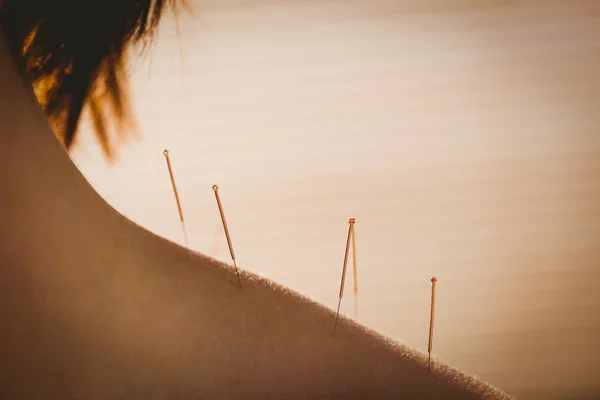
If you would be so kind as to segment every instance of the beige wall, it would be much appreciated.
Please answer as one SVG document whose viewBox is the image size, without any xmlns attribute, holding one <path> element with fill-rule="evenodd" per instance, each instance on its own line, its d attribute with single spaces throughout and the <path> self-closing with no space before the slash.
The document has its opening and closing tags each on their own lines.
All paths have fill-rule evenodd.
<svg viewBox="0 0 600 400">
<path fill-rule="evenodd" d="M 106 167 L 94 142 L 84 139 L 73 156 L 94 186 L 121 212 L 153 231 L 180 243 L 182 238 L 162 151 L 169 147 L 193 248 L 228 259 L 210 185 L 218 182 L 240 266 L 287 285 L 327 305 L 335 307 L 348 218 L 355 215 L 359 269 L 359 320 L 394 338 L 426 350 L 430 276 L 439 276 L 435 353 L 444 360 L 527 399 L 584 398 L 600 393 L 597 377 L 600 370 L 600 296 L 597 289 L 600 259 L 600 2 L 571 0 L 557 1 L 366 1 L 228 1 L 222 7 L 193 1 L 196 17 L 180 19 L 180 47 L 172 24 L 165 24 L 159 44 L 134 71 L 134 89 L 143 140 L 122 150 L 120 161 L 112 168 Z M 353 300 L 349 290 L 342 311 L 353 314 Z"/>
</svg>

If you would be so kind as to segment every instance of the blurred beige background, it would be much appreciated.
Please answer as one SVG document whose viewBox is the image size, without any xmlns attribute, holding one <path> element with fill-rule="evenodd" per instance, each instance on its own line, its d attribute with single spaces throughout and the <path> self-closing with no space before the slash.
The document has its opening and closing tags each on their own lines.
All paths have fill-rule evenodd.
<svg viewBox="0 0 600 400">
<path fill-rule="evenodd" d="M 163 25 L 159 42 L 134 69 L 133 87 L 142 140 L 121 150 L 117 164 L 109 168 L 88 131 L 72 156 L 91 182 L 114 207 L 144 227 L 182 244 L 183 240 L 162 149 L 169 148 L 193 249 L 229 260 L 211 185 L 218 183 L 240 266 L 278 281 L 332 308 L 336 306 L 348 218 L 355 216 L 359 270 L 359 321 L 407 344 L 427 350 L 430 276 L 439 276 L 434 353 L 443 360 L 487 380 L 524 399 L 591 399 L 600 397 L 600 296 L 598 292 L 600 249 L 600 1 L 422 0 L 301 0 L 191 1 L 196 16 L 181 16 L 178 31 L 172 20 Z M 349 289 L 341 311 L 352 316 L 354 303 Z"/>
</svg>

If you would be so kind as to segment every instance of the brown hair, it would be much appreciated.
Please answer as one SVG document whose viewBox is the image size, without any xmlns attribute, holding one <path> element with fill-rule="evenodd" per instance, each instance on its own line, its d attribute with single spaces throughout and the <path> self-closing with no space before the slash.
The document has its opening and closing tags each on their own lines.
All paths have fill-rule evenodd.
<svg viewBox="0 0 600 400">
<path fill-rule="evenodd" d="M 37 98 L 56 133 L 68 150 L 73 144 L 82 112 L 87 107 L 97 135 L 106 156 L 111 159 L 114 153 L 108 131 L 110 121 L 118 134 L 123 135 L 132 120 L 127 88 L 126 55 L 130 45 L 141 44 L 143 48 L 151 40 L 164 10 L 183 0 L 1 0 L 0 24 L 15 58 L 33 87 Z"/>
</svg>

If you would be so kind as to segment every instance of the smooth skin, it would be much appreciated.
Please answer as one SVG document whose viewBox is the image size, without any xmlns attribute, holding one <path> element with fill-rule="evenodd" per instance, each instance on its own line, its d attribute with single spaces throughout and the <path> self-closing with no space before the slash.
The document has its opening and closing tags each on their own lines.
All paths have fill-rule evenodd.
<svg viewBox="0 0 600 400">
<path fill-rule="evenodd" d="M 119 214 L 103 200 L 86 181 L 54 135 L 29 86 L 20 76 L 0 36 L 0 399 L 156 399 L 313 398 L 500 399 L 509 398 L 505 393 L 434 361 L 431 372 L 427 372 L 426 357 L 341 317 L 335 335 L 331 334 L 335 313 L 285 288 L 248 273 L 241 273 L 243 288 L 239 289 L 234 269 L 148 232 Z"/>
</svg>

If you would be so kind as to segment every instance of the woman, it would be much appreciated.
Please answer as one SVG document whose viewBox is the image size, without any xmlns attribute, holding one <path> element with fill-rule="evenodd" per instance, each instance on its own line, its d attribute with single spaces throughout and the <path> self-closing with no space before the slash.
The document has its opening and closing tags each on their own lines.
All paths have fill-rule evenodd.
<svg viewBox="0 0 600 400">
<path fill-rule="evenodd" d="M 240 290 L 234 269 L 155 236 L 118 214 L 90 187 L 64 151 L 73 143 L 82 111 L 88 110 L 108 158 L 114 149 L 107 134 L 109 120 L 122 132 L 130 121 L 126 94 L 125 53 L 129 46 L 149 41 L 164 10 L 177 4 L 172 0 L 0 0 L 0 275 L 0 399 L 76 399 L 321 398 L 497 399 L 507 397 L 502 392 L 437 363 L 429 373 L 423 356 L 342 318 L 334 336 L 331 331 L 334 313 L 268 281 L 244 272 Z"/>
</svg>

